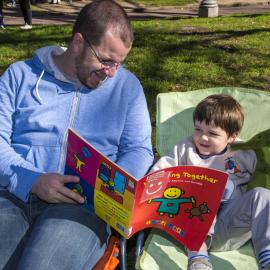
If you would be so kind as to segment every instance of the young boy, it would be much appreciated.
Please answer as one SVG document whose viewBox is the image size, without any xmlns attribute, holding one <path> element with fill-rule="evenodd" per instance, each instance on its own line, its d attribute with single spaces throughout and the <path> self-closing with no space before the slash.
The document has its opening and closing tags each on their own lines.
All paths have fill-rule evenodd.
<svg viewBox="0 0 270 270">
<path fill-rule="evenodd" d="M 193 115 L 194 129 L 192 137 L 187 138 L 179 142 L 173 149 L 171 155 L 162 157 L 153 167 L 151 171 L 155 171 L 163 168 L 180 165 L 193 165 L 212 168 L 228 172 L 229 176 L 218 215 L 209 232 L 208 240 L 210 240 L 208 248 L 217 251 L 221 251 L 237 249 L 251 239 L 258 259 L 260 270 L 270 270 L 270 190 L 263 188 L 256 188 L 246 192 L 246 185 L 255 169 L 257 160 L 255 152 L 251 150 L 247 151 L 232 151 L 229 146 L 234 143 L 243 125 L 244 117 L 240 104 L 230 96 L 221 94 L 209 96 L 200 102 L 195 109 Z M 206 242 L 204 243 L 199 251 L 188 251 L 188 270 L 211 270 L 213 268 L 208 255 Z"/>
</svg>

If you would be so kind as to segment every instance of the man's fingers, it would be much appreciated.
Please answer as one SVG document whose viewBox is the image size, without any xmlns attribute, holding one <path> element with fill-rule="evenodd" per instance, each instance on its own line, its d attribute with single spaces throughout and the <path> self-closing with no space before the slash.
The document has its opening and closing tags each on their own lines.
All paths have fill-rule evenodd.
<svg viewBox="0 0 270 270">
<path fill-rule="evenodd" d="M 77 201 L 73 200 L 70 198 L 66 196 L 61 194 L 62 193 L 58 193 L 52 202 L 53 203 L 70 203 L 74 204 L 78 203 Z"/>
<path fill-rule="evenodd" d="M 84 203 L 84 199 L 83 198 L 80 194 L 73 191 L 65 186 L 65 184 L 70 183 L 77 183 L 81 180 L 80 179 L 78 176 L 68 175 L 61 175 L 60 178 L 60 182 L 62 182 L 63 186 L 59 187 L 57 193 L 58 193 L 57 198 L 58 200 L 59 198 L 59 202 L 70 203 L 80 203 L 80 204 Z"/>
<path fill-rule="evenodd" d="M 60 191 L 58 192 L 63 196 L 64 196 L 70 200 L 74 201 L 72 202 L 80 203 L 80 204 L 84 203 L 84 198 L 78 193 L 66 187 L 62 187 Z"/>
<path fill-rule="evenodd" d="M 61 175 L 57 173 L 45 173 L 40 176 L 37 181 L 33 184 L 32 191 L 34 193 L 40 198 L 48 202 L 53 203 L 83 203 L 84 200 L 80 194 L 74 192 L 65 186 L 66 183 L 78 183 L 80 180 L 78 176 L 66 175 Z"/>
<path fill-rule="evenodd" d="M 61 180 L 64 184 L 67 183 L 73 183 L 71 182 L 75 183 L 78 183 L 80 180 L 81 179 L 77 176 L 69 175 L 63 175 L 61 176 Z"/>
</svg>

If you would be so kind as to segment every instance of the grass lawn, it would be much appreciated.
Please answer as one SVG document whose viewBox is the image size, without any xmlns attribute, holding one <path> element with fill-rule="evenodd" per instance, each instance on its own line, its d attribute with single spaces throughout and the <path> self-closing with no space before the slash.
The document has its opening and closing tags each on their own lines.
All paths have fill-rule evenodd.
<svg viewBox="0 0 270 270">
<path fill-rule="evenodd" d="M 266 15 L 243 15 L 213 18 L 189 18 L 157 20 L 134 20 L 135 40 L 133 48 L 124 64 L 139 77 L 145 90 L 153 126 L 155 126 L 155 102 L 157 93 L 172 91 L 186 91 L 205 88 L 223 86 L 235 86 L 261 89 L 270 91 L 270 14 Z M 71 26 L 35 26 L 33 30 L 23 32 L 16 28 L 9 27 L 6 31 L 0 31 L 0 75 L 8 65 L 14 61 L 31 57 L 36 48 L 51 44 L 66 45 L 71 32 Z M 153 143 L 156 140 L 153 134 Z"/>
</svg>

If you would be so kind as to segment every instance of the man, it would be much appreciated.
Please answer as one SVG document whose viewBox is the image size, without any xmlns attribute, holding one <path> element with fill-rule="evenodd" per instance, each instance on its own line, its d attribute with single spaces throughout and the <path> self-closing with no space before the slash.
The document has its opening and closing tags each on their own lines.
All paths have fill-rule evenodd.
<svg viewBox="0 0 270 270">
<path fill-rule="evenodd" d="M 153 160 L 151 145 L 151 127 L 144 93 L 138 79 L 121 65 L 132 47 L 133 35 L 128 18 L 121 6 L 110 0 L 99 0 L 87 5 L 81 10 L 74 25 L 71 40 L 67 49 L 54 46 L 38 49 L 33 58 L 29 60 L 12 64 L 0 78 L 0 245 L 0 269 L 57 269 L 91 269 L 101 257 L 106 247 L 106 242 L 109 236 L 107 225 L 94 214 L 89 212 L 82 207 L 83 199 L 80 195 L 65 187 L 65 183 L 80 181 L 76 176 L 63 175 L 65 163 L 67 128 L 72 127 L 104 154 L 135 177 L 140 178 L 146 173 Z"/>
</svg>

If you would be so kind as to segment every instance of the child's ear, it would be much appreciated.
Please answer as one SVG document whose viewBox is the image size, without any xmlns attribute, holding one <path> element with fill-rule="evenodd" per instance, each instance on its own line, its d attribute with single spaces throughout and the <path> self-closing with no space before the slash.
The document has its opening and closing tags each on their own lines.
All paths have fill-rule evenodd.
<svg viewBox="0 0 270 270">
<path fill-rule="evenodd" d="M 232 134 L 230 137 L 229 135 L 228 142 L 230 144 L 234 143 L 234 142 L 238 136 L 240 134 L 237 133 Z"/>
</svg>

